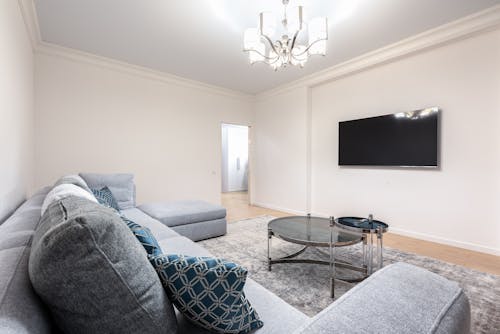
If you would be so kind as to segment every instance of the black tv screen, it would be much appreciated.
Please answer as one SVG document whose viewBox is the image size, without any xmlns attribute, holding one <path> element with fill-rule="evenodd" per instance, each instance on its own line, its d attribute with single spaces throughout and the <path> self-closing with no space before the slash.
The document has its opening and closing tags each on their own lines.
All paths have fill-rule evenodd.
<svg viewBox="0 0 500 334">
<path fill-rule="evenodd" d="M 440 110 L 434 107 L 416 111 L 406 112 L 361 119 L 339 122 L 339 165 L 344 166 L 394 166 L 417 167 L 438 167 L 438 126 Z"/>
</svg>

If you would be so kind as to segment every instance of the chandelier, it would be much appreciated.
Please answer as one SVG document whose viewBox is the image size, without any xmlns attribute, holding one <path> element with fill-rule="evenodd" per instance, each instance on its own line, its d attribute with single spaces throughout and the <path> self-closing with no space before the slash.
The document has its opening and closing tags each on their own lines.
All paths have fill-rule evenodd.
<svg viewBox="0 0 500 334">
<path fill-rule="evenodd" d="M 259 24 L 258 28 L 249 28 L 245 30 L 244 37 L 244 51 L 248 53 L 250 63 L 263 62 L 268 64 L 275 70 L 291 65 L 303 67 L 307 61 L 310 55 L 326 55 L 326 42 L 328 38 L 328 23 L 326 17 L 317 17 L 312 19 L 307 23 L 304 22 L 304 10 L 303 6 L 298 6 L 288 13 L 287 8 L 290 0 L 282 0 L 284 8 L 284 13 L 279 27 L 272 12 L 263 12 L 259 14 Z M 305 33 L 307 30 L 307 42 Z"/>
</svg>

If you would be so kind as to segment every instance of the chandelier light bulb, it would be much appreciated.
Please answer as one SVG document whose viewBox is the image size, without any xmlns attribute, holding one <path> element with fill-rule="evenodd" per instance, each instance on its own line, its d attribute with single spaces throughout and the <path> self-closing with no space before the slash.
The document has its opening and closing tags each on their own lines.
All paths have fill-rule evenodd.
<svg viewBox="0 0 500 334">
<path fill-rule="evenodd" d="M 260 20 L 259 21 L 259 28 L 262 34 L 271 38 L 274 36 L 276 29 L 277 24 L 276 23 L 276 19 L 273 13 L 271 12 L 261 12 L 259 16 Z"/>
<path fill-rule="evenodd" d="M 305 13 L 304 9 L 302 6 L 298 6 L 296 7 L 295 7 L 288 13 L 287 18 L 287 30 L 289 34 L 293 36 L 297 31 L 301 31 L 304 27 Z"/>
<path fill-rule="evenodd" d="M 318 17 L 311 20 L 308 25 L 308 35 L 309 39 L 310 47 L 308 51 L 310 55 L 326 55 L 326 41 L 328 32 L 327 29 L 327 19 L 323 17 Z"/>
</svg>

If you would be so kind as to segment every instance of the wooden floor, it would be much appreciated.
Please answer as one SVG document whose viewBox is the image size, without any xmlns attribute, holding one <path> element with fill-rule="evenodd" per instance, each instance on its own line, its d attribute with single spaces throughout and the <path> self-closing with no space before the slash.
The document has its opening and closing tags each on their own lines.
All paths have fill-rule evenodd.
<svg viewBox="0 0 500 334">
<path fill-rule="evenodd" d="M 500 257 L 492 255 L 441 244 L 403 236 L 388 232 L 384 237 L 384 242 L 385 246 L 438 259 L 443 261 L 460 265 L 480 271 L 500 275 Z M 222 204 L 227 210 L 227 218 L 229 222 L 233 222 L 245 219 L 252 218 L 264 215 L 270 215 L 276 217 L 289 216 L 289 213 L 277 211 L 255 206 L 249 205 L 248 194 L 245 192 L 231 192 L 222 194 Z"/>
</svg>

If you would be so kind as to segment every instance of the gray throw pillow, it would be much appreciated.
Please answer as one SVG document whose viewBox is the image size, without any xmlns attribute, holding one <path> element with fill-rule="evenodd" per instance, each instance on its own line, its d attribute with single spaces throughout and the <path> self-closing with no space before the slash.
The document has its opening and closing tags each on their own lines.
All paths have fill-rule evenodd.
<svg viewBox="0 0 500 334">
<path fill-rule="evenodd" d="M 62 177 L 54 184 L 54 188 L 62 184 L 73 184 L 85 190 L 91 194 L 93 194 L 91 190 L 83 179 L 83 178 L 78 175 L 67 175 Z"/>
<path fill-rule="evenodd" d="M 57 325 L 66 333 L 175 333 L 177 325 L 173 308 L 154 269 L 149 262 L 145 250 L 128 228 L 114 211 L 82 198 L 68 197 L 50 205 L 43 217 L 34 235 L 29 262 L 29 276 L 35 290 L 51 311 Z"/>
</svg>

